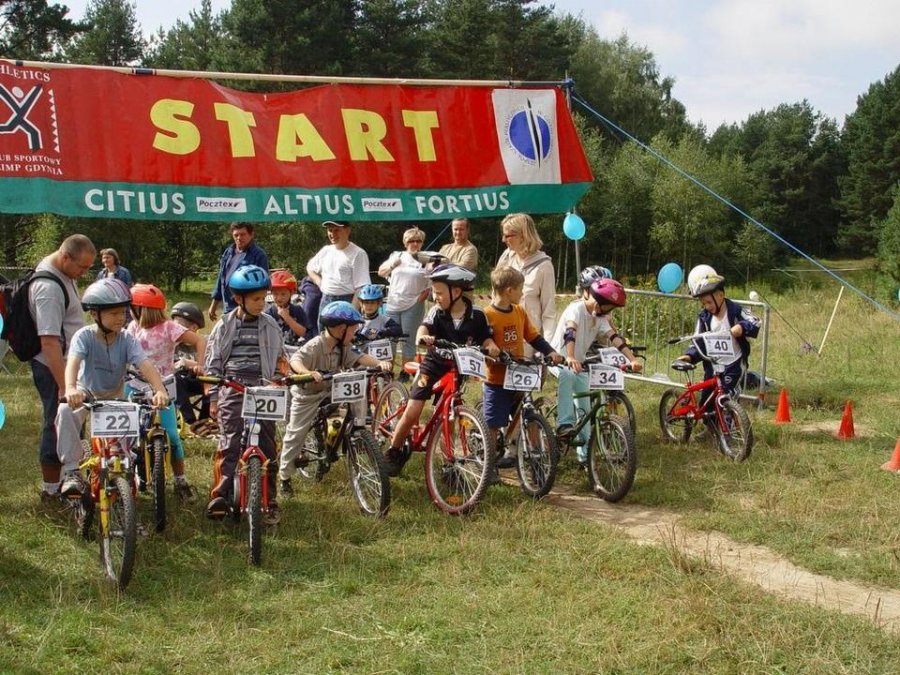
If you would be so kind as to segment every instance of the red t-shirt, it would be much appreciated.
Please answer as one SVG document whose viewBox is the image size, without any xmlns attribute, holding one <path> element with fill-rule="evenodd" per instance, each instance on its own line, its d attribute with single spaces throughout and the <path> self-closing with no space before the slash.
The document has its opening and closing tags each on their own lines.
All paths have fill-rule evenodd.
<svg viewBox="0 0 900 675">
<path fill-rule="evenodd" d="M 541 332 L 532 324 L 524 308 L 519 305 L 512 305 L 508 311 L 501 310 L 490 304 L 484 311 L 493 332 L 492 336 L 499 349 L 509 352 L 512 356 L 520 358 L 524 356 L 524 345 L 540 336 Z M 486 365 L 487 373 L 487 382 L 491 384 L 502 385 L 505 377 L 506 367 L 496 362 L 488 361 Z"/>
</svg>

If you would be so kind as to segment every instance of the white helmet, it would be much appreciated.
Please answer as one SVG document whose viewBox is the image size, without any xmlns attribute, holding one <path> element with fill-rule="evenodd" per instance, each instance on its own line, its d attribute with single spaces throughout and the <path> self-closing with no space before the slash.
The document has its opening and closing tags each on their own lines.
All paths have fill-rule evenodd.
<svg viewBox="0 0 900 675">
<path fill-rule="evenodd" d="M 452 287 L 458 287 L 464 290 L 472 290 L 474 287 L 475 273 L 468 269 L 458 265 L 452 264 L 443 264 L 435 268 L 429 275 L 429 280 L 443 282 Z"/>
<path fill-rule="evenodd" d="M 718 275 L 715 269 L 709 265 L 701 264 L 692 268 L 689 273 L 687 279 L 687 285 L 690 294 L 694 295 L 695 286 L 696 288 L 701 280 L 705 277 Z"/>
</svg>

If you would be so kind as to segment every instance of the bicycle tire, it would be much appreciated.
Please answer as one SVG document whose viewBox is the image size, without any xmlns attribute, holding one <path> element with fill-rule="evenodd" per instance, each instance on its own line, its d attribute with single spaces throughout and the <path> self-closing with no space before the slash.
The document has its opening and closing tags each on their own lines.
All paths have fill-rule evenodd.
<svg viewBox="0 0 900 675">
<path fill-rule="evenodd" d="M 375 438 L 370 429 L 360 428 L 352 431 L 349 439 L 346 457 L 351 490 L 362 513 L 375 517 L 385 517 L 389 511 L 391 495 L 389 478 L 386 474 L 382 456 Z"/>
<path fill-rule="evenodd" d="M 387 385 L 382 392 L 376 404 L 372 419 L 371 430 L 376 439 L 385 439 L 389 441 L 393 433 L 394 428 L 400 416 L 396 414 L 402 405 L 404 407 L 409 397 L 409 392 L 403 384 L 395 381 Z"/>
<path fill-rule="evenodd" d="M 261 459 L 257 456 L 251 456 L 248 461 L 247 474 L 247 488 L 248 492 L 247 501 L 248 536 L 249 550 L 249 560 L 251 564 L 258 566 L 261 562 L 262 536 L 263 530 L 262 515 L 262 486 L 263 476 Z"/>
<path fill-rule="evenodd" d="M 120 590 L 124 590 L 130 581 L 133 572 L 136 550 L 137 525 L 134 499 L 129 481 L 124 476 L 115 476 L 107 485 L 100 488 L 108 490 L 109 510 L 108 519 L 105 530 L 101 518 L 100 535 L 101 558 L 107 578 L 115 583 Z"/>
<path fill-rule="evenodd" d="M 464 515 L 469 513 L 482 498 L 488 487 L 487 478 L 494 462 L 494 447 L 483 415 L 464 405 L 456 406 L 451 419 L 446 422 L 451 426 L 450 440 L 451 447 L 446 447 L 443 428 L 439 427 L 429 440 L 425 455 L 426 475 L 426 484 L 431 500 L 442 512 L 452 515 Z"/>
<path fill-rule="evenodd" d="M 559 456 L 559 450 L 555 435 L 546 419 L 535 411 L 527 410 L 522 413 L 522 422 L 520 426 L 516 468 L 521 489 L 525 494 L 534 499 L 539 499 L 545 496 L 551 491 L 555 481 Z"/>
<path fill-rule="evenodd" d="M 163 532 L 166 526 L 166 499 L 165 490 L 166 484 L 165 471 L 166 445 L 167 440 L 160 436 L 155 436 L 151 442 L 151 452 L 153 459 L 152 474 L 151 478 L 152 486 L 156 532 Z"/>
<path fill-rule="evenodd" d="M 588 452 L 588 469 L 592 490 L 605 501 L 616 502 L 622 499 L 632 487 L 637 469 L 637 457 L 634 439 L 627 421 L 623 418 L 613 415 L 599 415 L 595 417 L 591 441 Z"/>
<path fill-rule="evenodd" d="M 663 442 L 680 442 L 684 443 L 689 442 L 693 428 L 693 420 L 683 416 L 672 415 L 673 409 L 681 393 L 674 389 L 667 389 L 662 395 L 659 406 L 659 420 Z"/>
<path fill-rule="evenodd" d="M 725 400 L 722 404 L 721 417 L 718 423 L 713 426 L 719 451 L 728 458 L 736 462 L 742 462 L 748 458 L 752 452 L 753 438 L 751 422 L 747 413 L 740 404 L 732 400 Z M 727 424 L 727 431 L 722 428 L 721 423 Z"/>
<path fill-rule="evenodd" d="M 626 393 L 623 391 L 609 391 L 607 394 L 607 412 L 627 420 L 633 436 L 637 435 L 636 413 L 633 405 Z"/>
</svg>

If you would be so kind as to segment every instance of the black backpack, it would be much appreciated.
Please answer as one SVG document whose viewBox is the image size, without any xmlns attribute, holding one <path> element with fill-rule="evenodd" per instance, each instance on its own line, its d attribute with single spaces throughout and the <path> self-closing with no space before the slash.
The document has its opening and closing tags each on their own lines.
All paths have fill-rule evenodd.
<svg viewBox="0 0 900 675">
<path fill-rule="evenodd" d="M 69 295 L 62 281 L 55 275 L 46 271 L 36 271 L 32 269 L 21 277 L 10 282 L 0 285 L 0 313 L 3 319 L 3 327 L 0 339 L 8 341 L 11 350 L 20 361 L 29 361 L 41 352 L 41 340 L 37 333 L 36 325 L 29 309 L 29 297 L 28 290 L 32 282 L 39 279 L 49 279 L 54 281 L 62 291 L 66 310 L 68 309 L 70 301 Z"/>
</svg>

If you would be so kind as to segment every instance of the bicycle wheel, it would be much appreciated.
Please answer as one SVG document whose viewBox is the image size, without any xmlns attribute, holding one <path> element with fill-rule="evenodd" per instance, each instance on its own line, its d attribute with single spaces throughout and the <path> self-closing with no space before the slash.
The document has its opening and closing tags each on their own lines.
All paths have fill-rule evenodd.
<svg viewBox="0 0 900 675">
<path fill-rule="evenodd" d="M 355 429 L 351 434 L 347 451 L 348 470 L 351 488 L 358 505 L 364 514 L 379 517 L 386 516 L 390 505 L 390 482 L 384 470 L 382 456 L 374 436 L 368 429 Z"/>
<path fill-rule="evenodd" d="M 627 420 L 633 436 L 637 435 L 636 416 L 635 411 L 632 403 L 624 391 L 609 391 L 607 394 L 607 412 Z"/>
<path fill-rule="evenodd" d="M 151 480 L 152 484 L 156 531 L 161 532 L 165 529 L 166 523 L 165 471 L 166 445 L 167 440 L 160 436 L 155 436 L 151 442 L 152 470 Z"/>
<path fill-rule="evenodd" d="M 588 468 L 593 490 L 603 499 L 610 502 L 617 502 L 625 496 L 633 484 L 637 466 L 636 450 L 633 436 L 626 420 L 617 416 L 605 414 L 598 414 L 594 421 L 591 441 L 588 453 Z"/>
<path fill-rule="evenodd" d="M 451 419 L 446 422 L 449 427 L 449 438 L 445 435 L 443 424 L 430 438 L 425 457 L 426 469 L 426 483 L 431 500 L 441 511 L 453 515 L 462 515 L 470 512 L 483 496 L 488 486 L 487 481 L 488 472 L 494 461 L 494 450 L 483 415 L 466 406 L 456 406 Z"/>
<path fill-rule="evenodd" d="M 744 461 L 751 454 L 753 442 L 752 427 L 748 414 L 739 403 L 731 400 L 726 400 L 722 403 L 721 416 L 718 424 L 712 425 L 717 441 L 719 451 L 730 459 L 736 462 Z"/>
<path fill-rule="evenodd" d="M 524 421 L 521 427 L 517 455 L 517 471 L 521 488 L 526 495 L 538 499 L 548 494 L 552 488 L 555 480 L 559 453 L 555 435 L 546 419 L 537 412 L 528 410 L 523 412 L 522 416 Z"/>
<path fill-rule="evenodd" d="M 132 575 L 135 557 L 137 532 L 135 506 L 130 483 L 124 476 L 117 476 L 100 488 L 107 490 L 107 498 L 109 505 L 108 519 L 105 528 L 101 517 L 100 534 L 101 558 L 107 578 L 116 583 L 120 590 L 124 590 Z"/>
<path fill-rule="evenodd" d="M 387 385 L 382 392 L 375 406 L 371 430 L 376 439 L 390 439 L 402 412 L 409 397 L 409 392 L 403 384 L 395 381 Z"/>
<path fill-rule="evenodd" d="M 674 409 L 681 392 L 674 389 L 668 389 L 662 395 L 659 406 L 659 419 L 662 437 L 665 442 L 689 442 L 693 428 L 693 420 L 685 416 L 674 414 Z"/>
<path fill-rule="evenodd" d="M 259 565 L 261 561 L 262 537 L 263 528 L 262 517 L 262 481 L 264 480 L 261 459 L 257 456 L 253 456 L 248 460 L 247 477 L 247 510 L 249 553 L 249 559 L 252 565 Z"/>
</svg>

